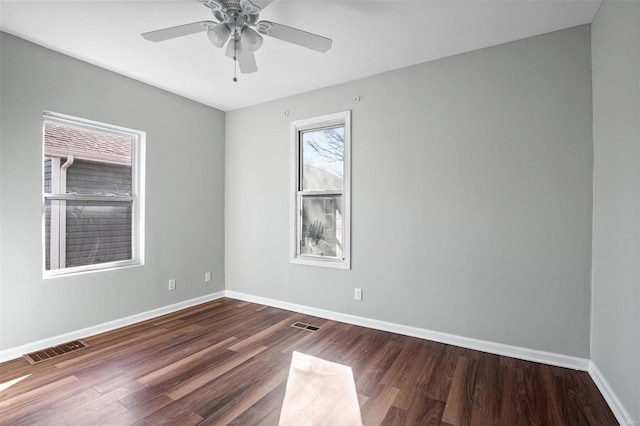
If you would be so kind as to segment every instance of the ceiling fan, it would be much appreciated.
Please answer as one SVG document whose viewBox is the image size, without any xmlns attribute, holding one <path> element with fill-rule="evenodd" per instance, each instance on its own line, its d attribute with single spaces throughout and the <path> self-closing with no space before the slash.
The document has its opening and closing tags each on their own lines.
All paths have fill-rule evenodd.
<svg viewBox="0 0 640 426">
<path fill-rule="evenodd" d="M 288 26 L 264 20 L 258 21 L 259 13 L 274 0 L 199 0 L 202 4 L 210 9 L 217 21 L 201 21 L 143 33 L 141 35 L 147 40 L 157 42 L 205 31 L 211 43 L 215 46 L 221 48 L 227 42 L 226 56 L 234 59 L 239 66 L 242 73 L 252 73 L 258 70 L 254 54 L 263 44 L 263 35 L 278 39 L 321 52 L 326 52 L 332 45 L 331 39 Z"/>
</svg>

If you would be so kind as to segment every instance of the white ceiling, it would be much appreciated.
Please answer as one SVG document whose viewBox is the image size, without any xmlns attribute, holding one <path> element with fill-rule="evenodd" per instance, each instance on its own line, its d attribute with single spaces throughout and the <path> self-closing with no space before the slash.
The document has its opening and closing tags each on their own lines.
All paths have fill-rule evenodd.
<svg viewBox="0 0 640 426">
<path fill-rule="evenodd" d="M 146 1 L 0 1 L 0 29 L 38 44 L 208 105 L 226 111 L 345 82 L 399 68 L 548 32 L 592 22 L 601 0 L 444 0 L 440 1 L 356 0 L 277 0 L 260 13 L 260 18 L 310 31 L 333 39 L 333 47 L 324 54 L 266 37 L 263 46 L 256 54 L 259 71 L 253 74 L 238 74 L 239 82 L 233 83 L 233 61 L 224 56 L 224 51 L 210 44 L 204 32 L 158 43 L 143 40 L 140 33 L 171 26 L 212 19 L 211 11 L 195 0 L 169 1 Z"/>
</svg>

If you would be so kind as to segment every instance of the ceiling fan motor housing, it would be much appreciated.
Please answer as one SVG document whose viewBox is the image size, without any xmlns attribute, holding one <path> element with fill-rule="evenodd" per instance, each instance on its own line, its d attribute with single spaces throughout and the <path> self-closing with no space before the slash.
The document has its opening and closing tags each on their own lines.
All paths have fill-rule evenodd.
<svg viewBox="0 0 640 426">
<path fill-rule="evenodd" d="M 242 28 L 249 25 L 253 25 L 257 22 L 260 10 L 249 2 L 225 1 L 221 2 L 222 8 L 212 10 L 213 14 L 218 21 L 227 23 L 231 27 L 236 26 L 234 27 Z"/>
</svg>

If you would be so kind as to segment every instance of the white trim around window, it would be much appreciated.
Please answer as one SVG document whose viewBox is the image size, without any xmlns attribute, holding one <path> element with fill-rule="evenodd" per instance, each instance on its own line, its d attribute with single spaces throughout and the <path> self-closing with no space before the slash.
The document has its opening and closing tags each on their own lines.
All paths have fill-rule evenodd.
<svg viewBox="0 0 640 426">
<path fill-rule="evenodd" d="M 46 202 L 56 208 L 51 208 L 50 230 L 50 243 L 46 245 L 46 235 L 43 236 L 43 278 L 50 278 L 87 272 L 124 267 L 143 265 L 144 261 L 145 176 L 145 154 L 146 132 L 140 131 L 46 111 L 43 114 L 43 123 L 56 123 L 60 125 L 131 138 L 131 195 L 97 194 L 80 194 L 66 191 L 67 178 L 65 164 L 72 167 L 75 160 L 97 163 L 104 162 L 119 164 L 117 159 L 102 160 L 99 156 L 92 158 L 85 151 L 80 155 L 73 155 L 72 150 L 67 153 L 44 149 L 43 158 L 51 161 L 51 179 L 50 188 L 43 190 L 43 222 L 45 222 Z M 86 264 L 79 266 L 67 266 L 65 260 L 67 248 L 63 237 L 66 233 L 65 206 L 66 202 L 90 202 L 118 204 L 123 202 L 132 206 L 131 223 L 131 257 L 127 259 Z M 50 267 L 46 268 L 46 246 L 50 247 Z M 46 130 L 42 134 L 46 138 Z M 43 234 L 46 226 L 43 224 Z"/>
<path fill-rule="evenodd" d="M 350 269 L 351 206 L 351 110 L 294 121 L 290 125 L 290 195 L 291 212 L 290 227 L 290 261 L 296 264 L 343 269 Z M 334 158 L 319 159 L 317 164 L 312 163 L 312 158 L 303 151 L 313 145 L 315 150 L 311 153 L 321 157 L 325 147 L 331 143 L 322 140 L 324 134 L 334 135 L 333 147 L 338 147 L 330 153 Z M 317 136 L 320 140 L 314 143 L 312 136 Z M 340 148 L 340 138 L 344 142 Z M 314 245 L 315 249 L 309 248 L 310 244 Z"/>
</svg>

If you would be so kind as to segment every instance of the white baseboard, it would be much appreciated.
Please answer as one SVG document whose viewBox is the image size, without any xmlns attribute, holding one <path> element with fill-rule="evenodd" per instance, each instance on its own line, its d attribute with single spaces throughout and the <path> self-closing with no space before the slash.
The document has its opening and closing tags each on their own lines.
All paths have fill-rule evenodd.
<svg viewBox="0 0 640 426">
<path fill-rule="evenodd" d="M 16 347 L 0 351 L 0 362 L 6 361 L 18 358 L 25 354 L 29 353 L 77 339 L 95 335 L 161 316 L 167 314 L 214 300 L 225 297 L 225 291 L 218 292 L 166 306 L 108 322 L 63 334 Z"/>
<path fill-rule="evenodd" d="M 365 327 L 439 342 L 495 354 L 551 365 L 583 371 L 589 370 L 590 360 L 582 358 L 498 343 L 459 336 L 451 334 L 377 320 L 315 308 L 277 300 L 226 290 L 224 295 L 231 298 L 274 307 Z"/>
<path fill-rule="evenodd" d="M 617 421 L 623 426 L 638 426 L 638 421 L 634 421 L 624 405 L 615 392 L 606 378 L 593 361 L 591 361 L 589 367 L 588 372 L 603 396 L 615 416 Z"/>
</svg>

